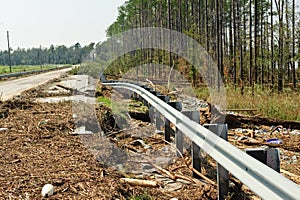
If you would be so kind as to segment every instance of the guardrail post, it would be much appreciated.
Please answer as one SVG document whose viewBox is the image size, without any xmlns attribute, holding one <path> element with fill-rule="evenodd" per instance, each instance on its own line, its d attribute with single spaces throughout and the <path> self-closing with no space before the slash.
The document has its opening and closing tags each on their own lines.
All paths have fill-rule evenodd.
<svg viewBox="0 0 300 200">
<path fill-rule="evenodd" d="M 135 100 L 139 99 L 136 97 L 138 96 L 136 92 L 133 92 L 133 97 L 131 97 Z"/>
<path fill-rule="evenodd" d="M 132 95 L 133 94 L 129 91 L 125 89 L 119 88 L 117 89 L 115 89 L 117 93 L 121 94 L 125 99 L 130 99 L 130 98 Z"/>
<path fill-rule="evenodd" d="M 229 189 L 229 181 L 228 172 L 223 166 L 218 163 L 217 166 L 217 172 L 218 190 L 218 199 L 220 200 L 224 200 L 228 193 Z M 227 136 L 228 132 L 228 128 L 227 124 L 205 124 L 203 126 L 219 136 L 223 139 L 227 141 L 228 140 Z"/>
<path fill-rule="evenodd" d="M 162 122 L 160 113 L 157 111 L 155 113 L 155 120 L 156 128 L 157 130 L 161 130 L 161 128 Z M 157 97 L 167 103 L 168 102 L 170 101 L 170 97 L 169 96 L 161 95 L 157 95 Z"/>
<path fill-rule="evenodd" d="M 171 141 L 170 137 L 173 132 L 173 131 L 170 126 L 170 122 L 169 120 L 165 118 L 165 140 L 169 142 Z M 182 103 L 180 102 L 168 102 L 169 105 L 179 111 L 183 110 L 182 109 Z"/>
<path fill-rule="evenodd" d="M 151 94 L 156 95 L 154 96 L 160 95 L 160 92 L 156 91 L 150 91 Z"/>
<path fill-rule="evenodd" d="M 128 90 L 127 90 L 126 94 L 126 98 L 130 100 L 131 100 L 131 98 L 133 94 L 133 92 Z"/>
<path fill-rule="evenodd" d="M 145 101 L 140 95 L 139 100 L 139 101 L 143 103 L 145 106 Z M 148 86 L 142 85 L 139 86 L 142 87 L 144 89 Z"/>
<path fill-rule="evenodd" d="M 150 106 L 146 100 L 144 98 L 142 101 L 145 106 L 149 107 Z M 153 90 L 153 89 L 147 86 L 145 86 L 144 89 L 149 92 Z"/>
<path fill-rule="evenodd" d="M 249 155 L 253 157 L 266 165 L 270 167 L 279 173 L 280 173 L 280 154 L 278 149 L 274 148 L 249 148 L 244 151 Z"/>
<path fill-rule="evenodd" d="M 153 108 L 150 104 L 147 103 L 148 105 L 149 110 L 149 114 L 151 122 L 154 122 L 155 118 L 156 120 L 156 115 L 158 112 L 157 110 Z M 154 91 L 151 87 L 149 92 L 155 96 L 159 95 L 160 93 L 161 92 Z"/>
<path fill-rule="evenodd" d="M 266 151 L 267 157 L 267 165 L 279 173 L 280 173 L 280 154 L 279 149 L 275 148 L 274 148 L 267 149 L 267 153 Z"/>
<path fill-rule="evenodd" d="M 191 151 L 192 157 L 192 164 L 193 168 L 200 172 L 201 172 L 201 168 L 200 151 L 200 147 L 198 146 L 193 142 L 192 143 Z M 182 113 L 192 120 L 198 123 L 200 123 L 200 112 L 198 111 L 182 111 Z M 198 178 L 200 178 L 201 177 L 194 172 L 193 173 L 193 177 Z"/>
<path fill-rule="evenodd" d="M 200 151 L 200 147 L 193 142 L 192 143 L 191 151 L 192 157 L 192 164 L 193 168 L 197 170 L 197 171 L 201 173 L 201 166 Z M 198 178 L 200 178 L 199 174 L 198 176 L 194 171 L 193 173 L 193 177 Z"/>
</svg>

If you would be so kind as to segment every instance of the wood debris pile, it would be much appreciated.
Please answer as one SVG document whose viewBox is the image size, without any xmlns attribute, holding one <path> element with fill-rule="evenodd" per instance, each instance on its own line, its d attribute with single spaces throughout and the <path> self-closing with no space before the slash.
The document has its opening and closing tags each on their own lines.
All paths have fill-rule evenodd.
<svg viewBox="0 0 300 200">
<path fill-rule="evenodd" d="M 83 143 L 82 138 L 69 134 L 75 129 L 72 117 L 72 105 L 70 102 L 58 103 L 34 103 L 23 98 L 22 99 L 4 102 L 1 102 L 0 109 L 7 109 L 7 115 L 0 118 L 0 125 L 2 129 L 0 133 L 0 182 L 1 186 L 0 191 L 0 196 L 12 199 L 40 199 L 42 187 L 48 183 L 54 185 L 55 191 L 53 196 L 48 199 L 128 199 L 131 197 L 144 195 L 156 199 L 169 199 L 173 197 L 192 199 L 196 198 L 200 196 L 204 199 L 215 199 L 216 195 L 214 187 L 200 187 L 196 184 L 183 184 L 179 189 L 169 190 L 164 190 L 164 184 L 159 181 L 159 187 L 134 186 L 127 182 L 123 182 L 121 178 L 127 178 L 131 175 L 121 173 L 117 171 L 112 167 L 105 167 L 86 147 Z M 156 180 L 150 177 L 142 177 L 142 180 Z"/>
</svg>

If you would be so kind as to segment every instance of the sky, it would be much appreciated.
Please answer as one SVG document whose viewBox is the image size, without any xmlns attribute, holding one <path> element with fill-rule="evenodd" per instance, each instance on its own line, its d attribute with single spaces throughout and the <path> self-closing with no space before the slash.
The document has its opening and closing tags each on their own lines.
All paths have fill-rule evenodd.
<svg viewBox="0 0 300 200">
<path fill-rule="evenodd" d="M 92 42 L 104 41 L 106 37 L 105 31 L 109 25 L 113 23 L 117 17 L 118 13 L 118 7 L 126 2 L 124 0 L 0 0 L 0 50 L 7 50 L 7 31 L 9 31 L 10 45 L 13 49 L 21 48 L 44 47 L 49 47 L 52 43 L 54 46 L 59 45 L 65 45 L 68 47 L 73 45 L 78 42 L 83 46 L 90 44 Z"/>
<path fill-rule="evenodd" d="M 71 46 L 78 42 L 83 46 L 95 41 L 95 43 L 106 40 L 105 31 L 115 20 L 118 13 L 118 7 L 126 2 L 126 0 L 0 0 L 0 50 L 7 50 L 7 41 L 6 32 L 9 31 L 10 39 L 10 46 L 14 49 L 21 48 L 44 47 L 48 47 L 52 44 L 55 45 L 62 45 Z M 300 5 L 300 0 L 296 0 L 296 5 Z"/>
</svg>

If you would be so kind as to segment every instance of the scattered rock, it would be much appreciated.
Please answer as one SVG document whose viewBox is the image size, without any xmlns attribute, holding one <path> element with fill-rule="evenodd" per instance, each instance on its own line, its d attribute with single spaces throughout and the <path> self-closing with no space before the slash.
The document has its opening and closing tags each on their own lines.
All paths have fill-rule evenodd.
<svg viewBox="0 0 300 200">
<path fill-rule="evenodd" d="M 53 195 L 54 193 L 54 186 L 51 184 L 47 184 L 43 186 L 42 191 L 41 193 L 43 197 L 49 197 Z"/>
<path fill-rule="evenodd" d="M 295 135 L 300 135 L 300 130 L 294 130 L 290 132 L 290 134 Z"/>
<path fill-rule="evenodd" d="M 10 129 L 7 128 L 0 128 L 0 132 L 6 132 Z"/>
<path fill-rule="evenodd" d="M 173 192 L 181 189 L 182 188 L 182 184 L 177 182 L 173 182 L 175 183 L 170 183 L 165 185 L 164 190 L 168 191 L 169 192 Z"/>
<path fill-rule="evenodd" d="M 238 141 L 247 140 L 249 138 L 246 136 L 241 136 L 237 138 Z"/>
<path fill-rule="evenodd" d="M 297 162 L 297 156 L 293 155 L 295 156 L 292 156 L 292 160 L 295 162 Z"/>
<path fill-rule="evenodd" d="M 160 130 L 155 130 L 155 134 L 162 135 L 164 135 L 164 132 Z"/>
<path fill-rule="evenodd" d="M 81 127 L 76 128 L 74 132 L 70 134 L 73 135 L 91 135 L 95 134 L 91 131 L 85 129 L 87 128 L 85 126 L 81 126 Z"/>
<path fill-rule="evenodd" d="M 146 149 L 152 148 L 150 147 L 152 146 L 145 144 L 145 142 L 143 140 L 137 139 L 139 140 L 135 140 L 130 143 L 135 146 L 140 145 L 144 146 L 142 147 Z"/>
</svg>

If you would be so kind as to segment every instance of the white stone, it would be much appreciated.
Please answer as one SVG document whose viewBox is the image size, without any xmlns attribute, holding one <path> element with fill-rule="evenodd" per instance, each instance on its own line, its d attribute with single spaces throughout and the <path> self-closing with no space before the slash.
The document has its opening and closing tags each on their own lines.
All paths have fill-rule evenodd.
<svg viewBox="0 0 300 200">
<path fill-rule="evenodd" d="M 43 197 L 48 197 L 54 194 L 54 186 L 51 184 L 47 184 L 43 186 L 42 191 L 43 192 L 41 192 Z"/>
<path fill-rule="evenodd" d="M 0 132 L 5 132 L 9 130 L 8 128 L 0 128 Z"/>
</svg>

